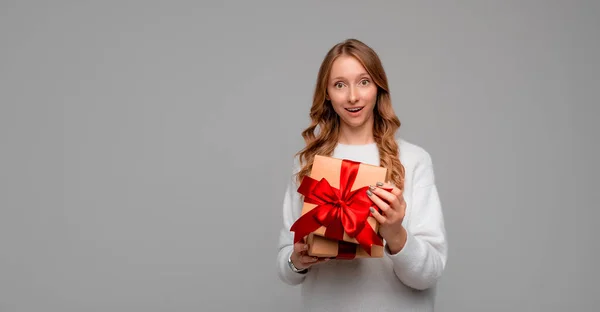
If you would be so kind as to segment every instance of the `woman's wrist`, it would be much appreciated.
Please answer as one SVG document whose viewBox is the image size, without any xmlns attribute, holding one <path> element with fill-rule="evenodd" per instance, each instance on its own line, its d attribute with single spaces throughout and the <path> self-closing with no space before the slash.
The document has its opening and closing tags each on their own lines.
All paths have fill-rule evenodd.
<svg viewBox="0 0 600 312">
<path fill-rule="evenodd" d="M 293 272 L 301 274 L 305 274 L 308 270 L 308 268 L 303 268 L 299 267 L 294 263 L 293 258 L 294 253 L 293 252 L 290 255 L 289 259 L 288 257 L 288 264 L 290 268 Z"/>
<path fill-rule="evenodd" d="M 388 249 L 391 254 L 396 254 L 400 252 L 404 247 L 406 243 L 407 239 L 407 235 L 408 235 L 406 230 L 402 225 L 401 228 L 399 232 L 398 232 L 389 239 L 386 240 Z"/>
</svg>

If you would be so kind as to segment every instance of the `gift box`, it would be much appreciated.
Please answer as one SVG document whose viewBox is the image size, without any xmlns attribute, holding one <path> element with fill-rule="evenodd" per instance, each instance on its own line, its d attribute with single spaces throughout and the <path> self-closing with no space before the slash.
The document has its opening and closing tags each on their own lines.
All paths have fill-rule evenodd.
<svg viewBox="0 0 600 312">
<path fill-rule="evenodd" d="M 348 160 L 316 155 L 314 159 L 312 169 L 309 176 L 304 177 L 298 189 L 299 193 L 304 196 L 304 201 L 301 216 L 292 226 L 290 230 L 295 233 L 294 244 L 304 238 L 309 245 L 308 254 L 312 256 L 339 259 L 370 258 L 382 258 L 384 253 L 383 241 L 379 233 L 379 224 L 370 214 L 370 207 L 378 208 L 371 200 L 367 194 L 370 185 L 385 181 L 387 172 L 386 168 Z"/>
</svg>

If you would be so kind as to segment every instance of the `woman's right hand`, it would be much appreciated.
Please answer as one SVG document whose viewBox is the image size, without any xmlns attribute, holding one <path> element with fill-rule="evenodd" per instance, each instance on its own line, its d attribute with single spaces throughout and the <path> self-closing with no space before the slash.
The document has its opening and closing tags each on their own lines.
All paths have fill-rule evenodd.
<svg viewBox="0 0 600 312">
<path fill-rule="evenodd" d="M 320 263 L 330 260 L 329 258 L 319 257 L 312 257 L 307 254 L 308 249 L 308 245 L 303 238 L 302 240 L 294 244 L 294 249 L 291 256 L 291 260 L 294 265 L 297 269 L 305 269 L 309 268 L 314 265 Z"/>
</svg>

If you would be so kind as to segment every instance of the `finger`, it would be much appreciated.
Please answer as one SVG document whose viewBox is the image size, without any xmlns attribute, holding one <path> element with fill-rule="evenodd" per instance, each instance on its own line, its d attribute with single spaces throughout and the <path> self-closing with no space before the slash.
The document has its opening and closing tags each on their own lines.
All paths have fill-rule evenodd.
<svg viewBox="0 0 600 312">
<path fill-rule="evenodd" d="M 316 257 L 305 255 L 303 255 L 299 257 L 300 261 L 303 265 L 308 265 L 316 263 L 319 259 L 320 258 Z"/>
<path fill-rule="evenodd" d="M 307 244 L 302 242 L 297 242 L 299 243 L 294 244 L 294 251 L 299 254 L 300 254 L 307 251 L 308 250 L 308 246 Z"/>
<path fill-rule="evenodd" d="M 381 182 L 377 182 L 376 185 L 377 187 L 385 189 L 391 189 L 391 193 L 396 196 L 399 197 L 402 195 L 402 190 L 397 187 L 396 186 L 395 184 L 388 182 L 385 183 Z"/>
<path fill-rule="evenodd" d="M 309 268 L 320 263 L 326 262 L 330 260 L 330 258 L 322 258 L 317 258 L 317 260 L 313 261 L 311 261 L 313 260 L 305 262 L 300 259 L 300 266 L 304 268 Z M 313 257 L 308 257 L 311 258 Z"/>
<path fill-rule="evenodd" d="M 397 197 L 389 191 L 388 191 L 382 188 L 385 186 L 380 186 L 376 187 L 370 187 L 370 190 L 379 197 L 385 201 L 389 204 L 393 206 L 393 203 L 397 201 Z"/>
<path fill-rule="evenodd" d="M 383 213 L 389 216 L 393 212 L 389 204 L 383 201 L 378 195 L 374 193 L 370 190 L 367 190 L 367 194 L 374 204 L 381 209 Z"/>
<path fill-rule="evenodd" d="M 379 196 L 383 199 L 385 199 L 391 208 L 389 212 L 384 212 L 388 218 L 388 221 L 392 221 L 398 218 L 404 218 L 405 213 L 406 209 L 406 203 L 402 195 L 403 191 L 398 188 L 392 183 L 383 183 L 379 182 L 376 184 L 377 188 L 373 192 Z M 386 191 L 385 188 L 391 189 L 391 192 Z M 390 199 L 390 193 L 393 198 L 394 199 Z"/>
<path fill-rule="evenodd" d="M 378 212 L 377 210 L 372 207 L 370 208 L 371 214 L 379 224 L 385 224 L 387 221 L 386 217 L 385 217 Z"/>
<path fill-rule="evenodd" d="M 328 257 L 318 257 L 318 258 L 313 264 L 313 265 L 319 263 L 326 262 L 330 260 L 332 260 Z"/>
<path fill-rule="evenodd" d="M 391 188 L 391 193 L 396 197 L 395 201 L 398 202 L 391 205 L 394 207 L 395 211 L 399 212 L 404 213 L 404 212 L 406 208 L 406 204 L 405 200 L 403 196 L 403 190 L 402 190 L 397 187 L 392 183 L 381 183 L 383 188 L 387 187 Z"/>
</svg>

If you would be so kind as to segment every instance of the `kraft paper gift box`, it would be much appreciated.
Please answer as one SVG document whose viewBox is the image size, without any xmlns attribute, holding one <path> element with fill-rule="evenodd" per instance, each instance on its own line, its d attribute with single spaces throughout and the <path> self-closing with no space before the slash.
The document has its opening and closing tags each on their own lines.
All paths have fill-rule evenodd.
<svg viewBox="0 0 600 312">
<path fill-rule="evenodd" d="M 292 226 L 290 230 L 295 232 L 294 242 L 298 242 L 304 237 L 309 246 L 308 255 L 313 256 L 340 259 L 369 258 L 379 258 L 384 256 L 383 241 L 379 233 L 379 224 L 370 213 L 370 207 L 378 208 L 367 195 L 368 186 L 385 181 L 387 172 L 386 168 L 348 160 L 316 155 L 314 159 L 311 174 L 303 179 L 298 189 L 299 193 L 304 196 L 304 201 L 301 216 Z"/>
</svg>

